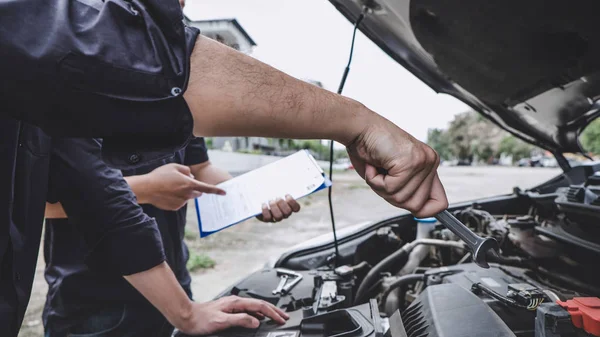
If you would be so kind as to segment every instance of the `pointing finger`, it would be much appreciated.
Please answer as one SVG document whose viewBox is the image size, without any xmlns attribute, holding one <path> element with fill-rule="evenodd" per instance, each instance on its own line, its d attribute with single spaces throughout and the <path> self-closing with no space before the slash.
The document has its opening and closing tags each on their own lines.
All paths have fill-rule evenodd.
<svg viewBox="0 0 600 337">
<path fill-rule="evenodd" d="M 222 189 L 214 185 L 208 184 L 198 181 L 194 179 L 190 179 L 190 185 L 192 189 L 199 192 L 213 194 L 224 195 L 226 194 L 225 190 Z"/>
</svg>

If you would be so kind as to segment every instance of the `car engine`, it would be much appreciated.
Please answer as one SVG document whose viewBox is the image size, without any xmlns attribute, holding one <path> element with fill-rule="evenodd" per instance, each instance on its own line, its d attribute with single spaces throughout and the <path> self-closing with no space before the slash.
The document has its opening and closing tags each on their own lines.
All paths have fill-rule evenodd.
<svg viewBox="0 0 600 337">
<path fill-rule="evenodd" d="M 459 337 L 504 336 L 535 337 L 600 336 L 600 206 L 600 175 L 592 175 L 582 184 L 555 188 L 550 185 L 524 192 L 516 188 L 513 195 L 456 207 L 450 212 L 480 236 L 496 238 L 500 246 L 500 254 L 488 254 L 489 269 L 484 269 L 471 262 L 471 254 L 452 232 L 433 219 L 414 219 L 410 215 L 384 221 L 370 231 L 340 245 L 340 256 L 336 263 L 326 251 L 310 249 L 285 257 L 275 265 L 255 272 L 224 292 L 222 296 L 233 295 L 262 299 L 283 308 L 292 317 L 283 327 L 265 320 L 257 330 L 237 329 L 222 332 L 215 336 L 249 336 L 282 337 L 317 336 Z"/>
</svg>

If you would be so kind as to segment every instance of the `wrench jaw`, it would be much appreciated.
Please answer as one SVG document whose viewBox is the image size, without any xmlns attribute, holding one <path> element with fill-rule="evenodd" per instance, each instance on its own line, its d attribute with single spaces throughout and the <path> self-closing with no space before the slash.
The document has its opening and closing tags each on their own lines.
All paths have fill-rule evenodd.
<svg viewBox="0 0 600 337">
<path fill-rule="evenodd" d="M 497 241 L 493 238 L 487 237 L 489 238 L 484 238 L 483 242 L 477 247 L 476 251 L 472 251 L 473 257 L 473 262 L 479 266 L 487 269 L 490 267 L 488 263 L 486 258 L 489 251 L 493 250 L 495 254 L 498 254 L 499 249 L 499 245 Z"/>
</svg>

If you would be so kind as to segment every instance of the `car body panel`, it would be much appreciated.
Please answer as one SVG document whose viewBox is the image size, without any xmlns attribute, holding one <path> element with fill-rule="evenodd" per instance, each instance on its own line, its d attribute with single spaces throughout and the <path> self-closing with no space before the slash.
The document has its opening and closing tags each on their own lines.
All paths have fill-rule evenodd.
<svg viewBox="0 0 600 337">
<path fill-rule="evenodd" d="M 596 102 L 600 97 L 600 32 L 595 25 L 595 17 L 600 7 L 600 3 L 593 0 L 579 0 L 572 2 L 536 0 L 499 2 L 428 0 L 329 0 L 339 11 L 353 23 L 360 14 L 364 3 L 369 3 L 374 10 L 370 10 L 358 28 L 390 56 L 437 92 L 449 94 L 461 100 L 504 129 L 524 140 L 555 153 L 582 152 L 578 137 L 585 126 L 600 113 Z"/>
</svg>

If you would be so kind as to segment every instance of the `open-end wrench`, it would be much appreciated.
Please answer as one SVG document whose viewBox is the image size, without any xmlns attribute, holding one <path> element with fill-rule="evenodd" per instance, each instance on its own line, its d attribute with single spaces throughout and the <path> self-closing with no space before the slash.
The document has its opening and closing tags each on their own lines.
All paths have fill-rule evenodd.
<svg viewBox="0 0 600 337">
<path fill-rule="evenodd" d="M 279 292 L 278 290 L 277 294 L 285 295 L 289 293 L 293 287 L 294 287 L 301 281 L 303 277 L 301 274 L 294 271 L 282 268 L 276 268 L 277 275 L 282 276 L 280 277 L 286 276 L 286 281 L 290 282 L 285 282 L 281 288 L 278 287 Z M 274 290 L 273 294 L 276 294 Z"/>
<path fill-rule="evenodd" d="M 462 240 L 463 240 L 471 251 L 474 263 L 483 268 L 490 268 L 486 260 L 486 253 L 492 249 L 496 252 L 498 252 L 499 248 L 498 242 L 493 238 L 486 238 L 478 236 L 446 210 L 436 214 L 435 218 Z"/>
<path fill-rule="evenodd" d="M 278 285 L 275 290 L 272 291 L 272 294 L 275 295 L 281 294 L 284 287 L 289 277 L 287 274 L 282 274 L 284 275 L 280 275 L 280 281 Z"/>
</svg>

